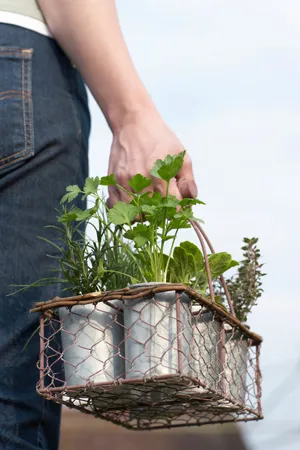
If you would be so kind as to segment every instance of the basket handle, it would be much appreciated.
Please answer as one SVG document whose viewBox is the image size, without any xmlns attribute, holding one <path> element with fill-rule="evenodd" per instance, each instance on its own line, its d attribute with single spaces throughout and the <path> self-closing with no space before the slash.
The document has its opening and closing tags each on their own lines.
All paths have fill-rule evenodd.
<svg viewBox="0 0 300 450">
<path fill-rule="evenodd" d="M 196 233 L 199 239 L 203 254 L 204 258 L 206 271 L 207 273 L 210 297 L 211 301 L 215 302 L 214 288 L 213 287 L 210 268 L 206 249 L 205 242 L 209 248 L 212 254 L 215 254 L 215 251 L 209 239 L 200 224 L 195 220 L 191 220 L 190 222 Z M 223 275 L 221 275 L 220 280 L 224 290 L 226 298 L 227 299 L 231 314 L 236 318 L 236 314 L 234 309 L 233 304 L 228 288 Z"/>
</svg>

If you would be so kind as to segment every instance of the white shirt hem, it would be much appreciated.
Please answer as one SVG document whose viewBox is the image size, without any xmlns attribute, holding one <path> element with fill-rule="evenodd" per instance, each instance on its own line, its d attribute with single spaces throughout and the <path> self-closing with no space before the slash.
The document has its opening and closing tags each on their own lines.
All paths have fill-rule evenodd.
<svg viewBox="0 0 300 450">
<path fill-rule="evenodd" d="M 45 23 L 41 21 L 31 17 L 16 13 L 8 12 L 4 11 L 0 11 L 0 23 L 4 23 L 8 24 L 15 25 L 34 31 L 48 37 L 52 37 L 49 29 Z"/>
</svg>

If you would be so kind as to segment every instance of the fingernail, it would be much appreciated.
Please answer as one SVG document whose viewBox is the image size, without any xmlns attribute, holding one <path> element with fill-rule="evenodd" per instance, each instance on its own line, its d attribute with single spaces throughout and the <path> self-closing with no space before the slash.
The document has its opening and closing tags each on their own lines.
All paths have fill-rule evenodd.
<svg viewBox="0 0 300 450">
<path fill-rule="evenodd" d="M 192 196 L 192 197 L 196 198 L 198 194 L 198 191 L 196 183 L 194 181 L 190 181 L 189 184 L 189 189 Z"/>
</svg>

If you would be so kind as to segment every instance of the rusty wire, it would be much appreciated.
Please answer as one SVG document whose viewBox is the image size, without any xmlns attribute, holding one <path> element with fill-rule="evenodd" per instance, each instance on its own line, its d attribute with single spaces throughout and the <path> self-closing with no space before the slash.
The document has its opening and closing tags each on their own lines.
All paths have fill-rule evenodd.
<svg viewBox="0 0 300 450">
<path fill-rule="evenodd" d="M 40 375 L 36 391 L 45 398 L 131 429 L 144 430 L 262 419 L 261 396 L 260 348 L 262 339 L 236 318 L 231 300 L 224 279 L 222 281 L 231 313 L 214 302 L 214 294 L 204 240 L 213 254 L 214 249 L 199 224 L 192 223 L 201 243 L 209 281 L 210 299 L 204 297 L 194 290 L 182 284 L 156 284 L 62 298 L 57 297 L 46 302 L 37 302 L 31 312 L 40 312 L 40 356 L 38 364 Z"/>
</svg>

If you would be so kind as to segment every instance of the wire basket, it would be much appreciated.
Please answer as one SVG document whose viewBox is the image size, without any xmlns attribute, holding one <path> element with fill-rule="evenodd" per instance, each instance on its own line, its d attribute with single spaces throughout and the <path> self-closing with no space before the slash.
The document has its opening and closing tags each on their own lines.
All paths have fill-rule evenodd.
<svg viewBox="0 0 300 450">
<path fill-rule="evenodd" d="M 262 419 L 261 398 L 261 376 L 259 360 L 262 339 L 237 320 L 225 282 L 221 279 L 231 311 L 231 314 L 214 301 L 214 294 L 204 239 L 213 253 L 213 248 L 202 229 L 197 223 L 192 222 L 202 246 L 210 288 L 210 299 L 205 298 L 192 289 L 182 284 L 158 283 L 142 284 L 115 291 L 93 293 L 66 298 L 57 298 L 36 304 L 31 312 L 40 312 L 40 356 L 38 364 L 40 375 L 36 391 L 45 398 L 131 429 L 144 430 Z"/>
</svg>

